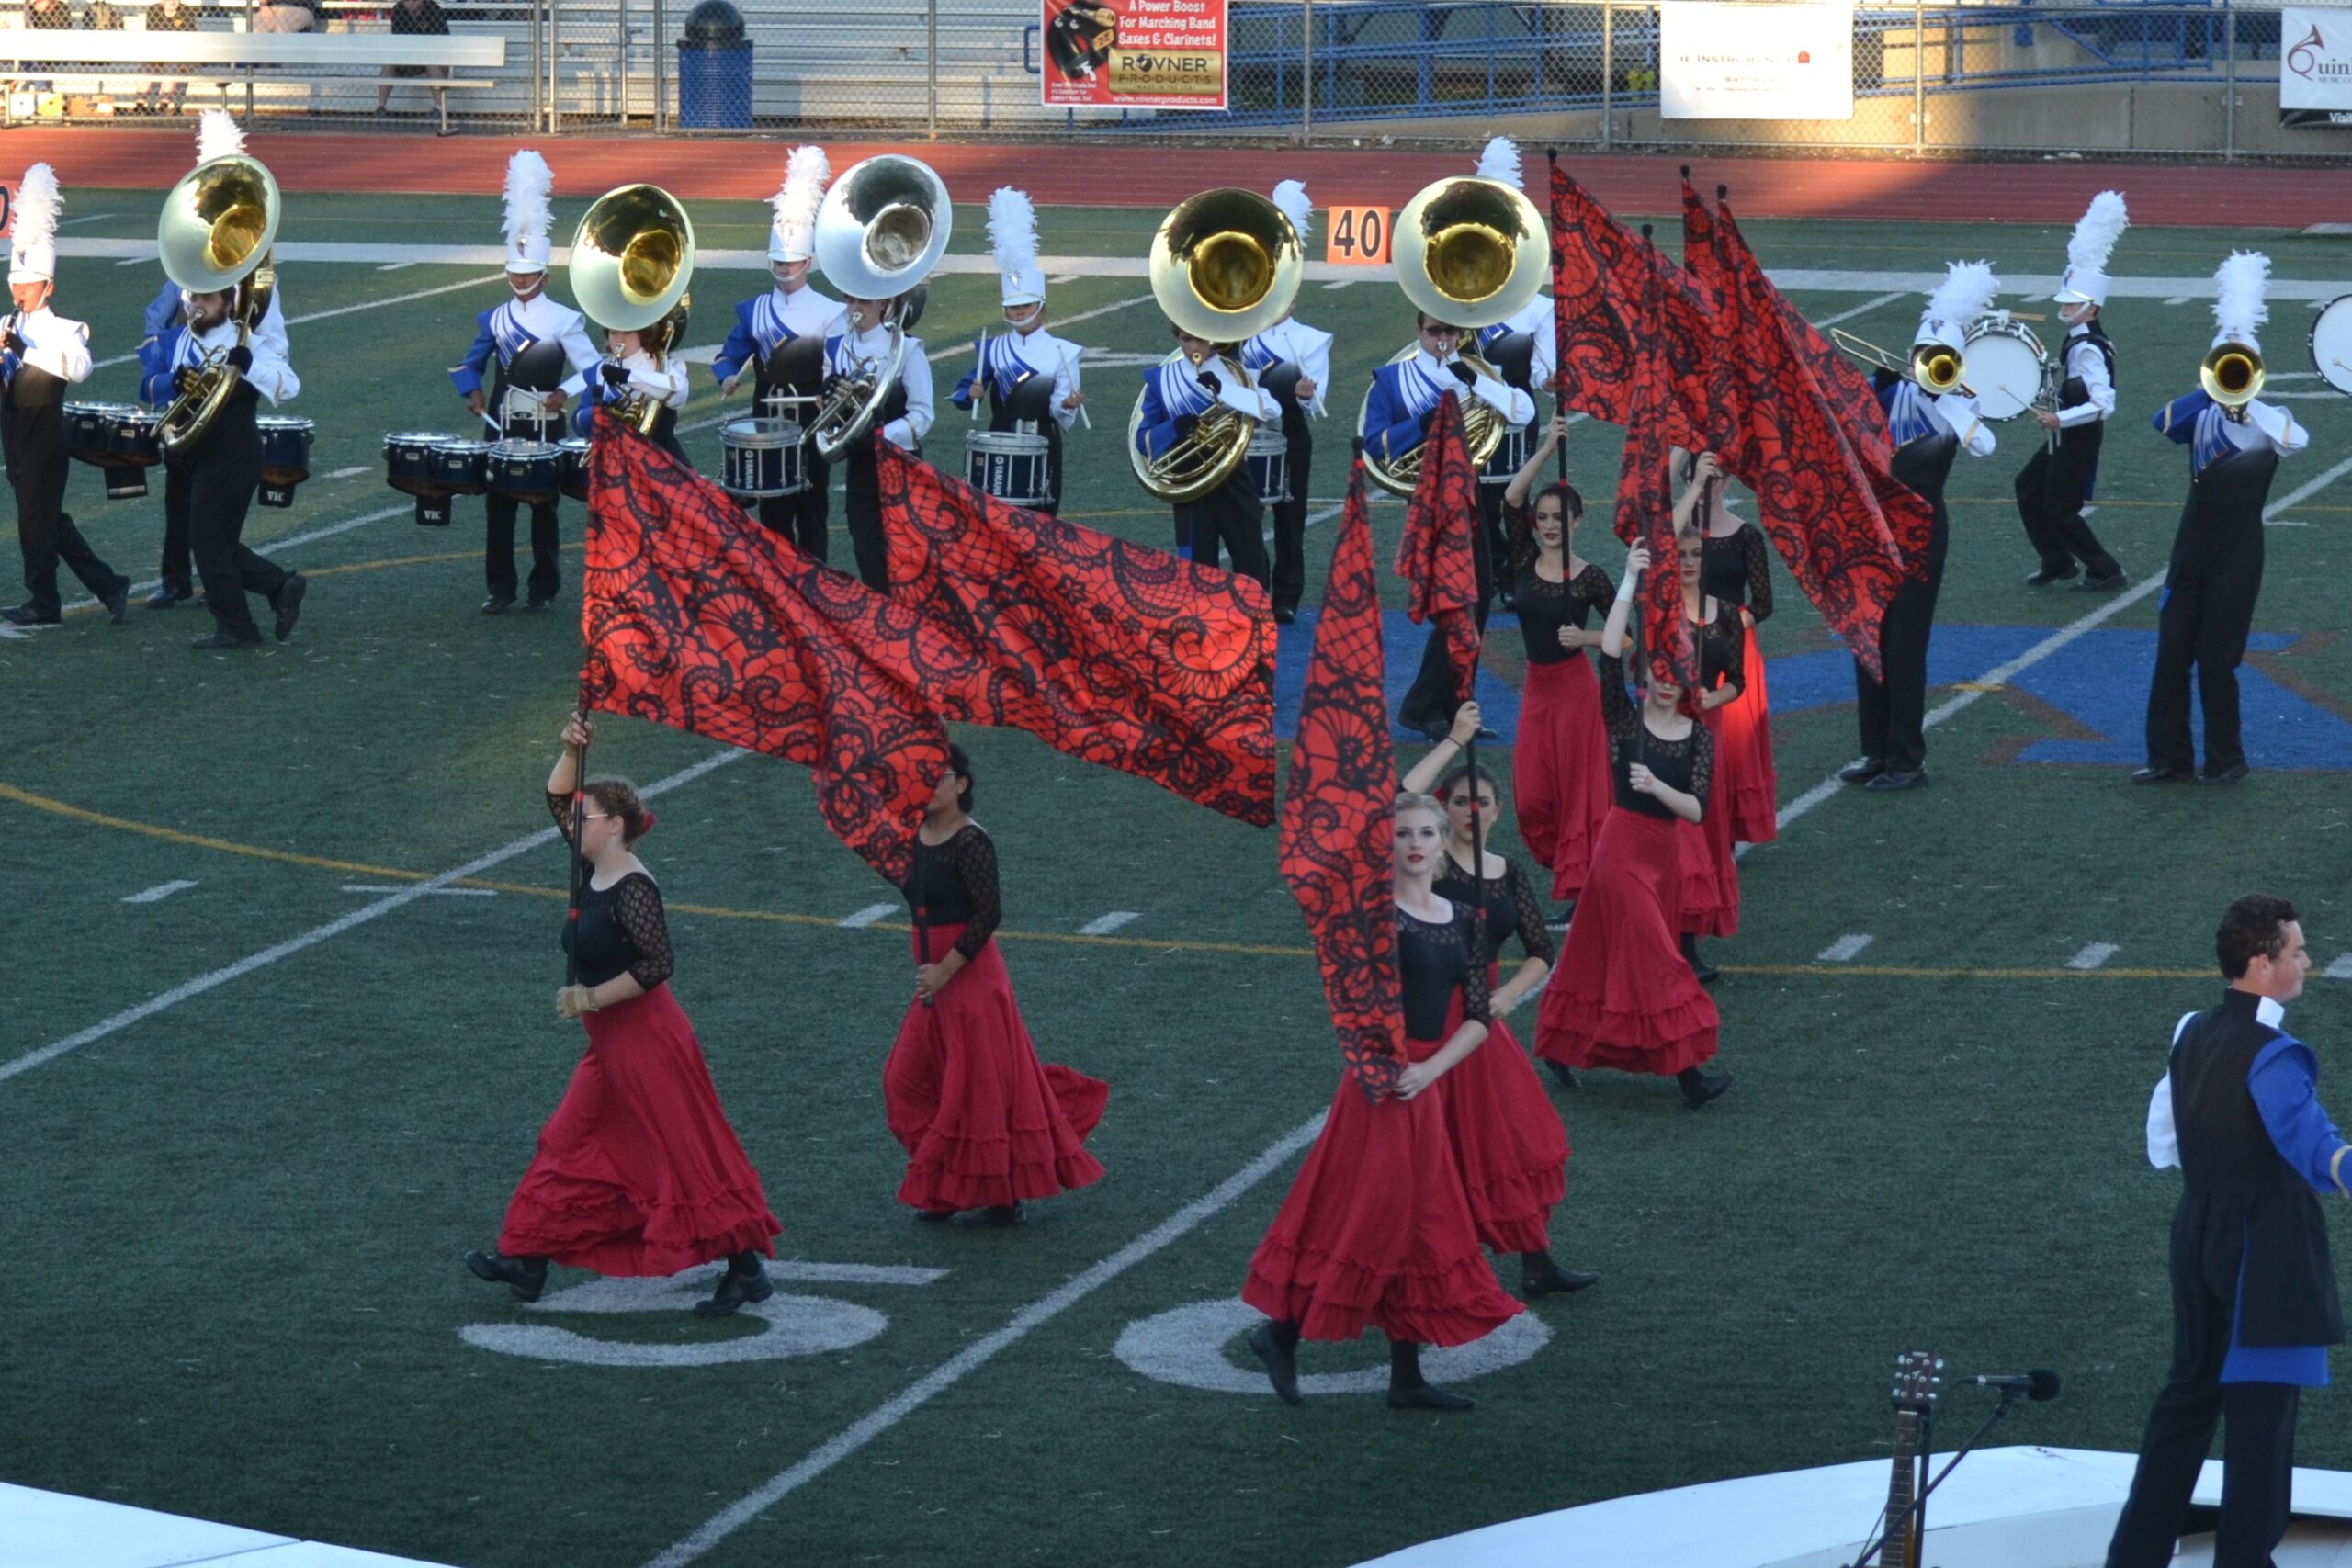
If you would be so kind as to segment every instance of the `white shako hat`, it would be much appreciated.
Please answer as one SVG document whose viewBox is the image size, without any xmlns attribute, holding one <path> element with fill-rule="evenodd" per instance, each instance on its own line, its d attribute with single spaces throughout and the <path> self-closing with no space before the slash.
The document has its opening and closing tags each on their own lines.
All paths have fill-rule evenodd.
<svg viewBox="0 0 2352 1568">
<path fill-rule="evenodd" d="M 209 107 L 200 114 L 198 130 L 198 146 L 197 162 L 200 164 L 221 157 L 243 154 L 246 140 L 232 117 L 225 110 Z"/>
<path fill-rule="evenodd" d="M 812 260 L 816 218 L 832 174 L 827 155 L 820 146 L 804 145 L 795 149 L 788 158 L 786 178 L 771 203 L 774 215 L 767 259 L 773 263 L 794 263 Z"/>
<path fill-rule="evenodd" d="M 1476 172 L 1478 177 L 1498 181 L 1516 190 L 1524 190 L 1520 149 L 1510 138 L 1498 136 L 1490 140 L 1482 151 Z"/>
<path fill-rule="evenodd" d="M 1946 276 L 1928 298 L 1914 339 L 1915 344 L 1935 342 L 1958 353 L 1965 349 L 1967 328 L 1988 310 L 1999 291 L 1999 283 L 1988 263 L 1949 263 Z"/>
<path fill-rule="evenodd" d="M 2053 299 L 2060 302 L 2104 305 L 2112 281 L 2106 271 L 2111 252 L 2130 222 L 2123 195 L 2109 189 L 2096 196 L 2075 227 L 2067 245 L 2068 263 Z"/>
<path fill-rule="evenodd" d="M 1001 276 L 1001 303 L 1006 308 L 1039 304 L 1046 299 L 1046 279 L 1038 263 L 1035 209 L 1030 196 L 1018 189 L 1007 186 L 995 190 L 989 197 L 987 225 L 993 259 Z"/>
<path fill-rule="evenodd" d="M 55 281 L 55 235 L 62 206 L 62 194 L 52 167 L 45 162 L 33 164 L 24 174 L 17 191 L 9 266 L 10 284 Z"/>
<path fill-rule="evenodd" d="M 509 274 L 545 273 L 548 268 L 550 252 L 552 172 L 541 154 L 526 148 L 514 152 L 507 166 L 503 191 L 504 270 Z"/>
<path fill-rule="evenodd" d="M 2222 262 L 2215 273 L 2216 294 L 2214 312 L 2216 330 L 2211 347 L 2228 343 L 2243 344 L 2258 354 L 2261 349 L 2256 331 L 2268 320 L 2265 294 L 2270 262 L 2265 254 L 2236 251 Z"/>
</svg>

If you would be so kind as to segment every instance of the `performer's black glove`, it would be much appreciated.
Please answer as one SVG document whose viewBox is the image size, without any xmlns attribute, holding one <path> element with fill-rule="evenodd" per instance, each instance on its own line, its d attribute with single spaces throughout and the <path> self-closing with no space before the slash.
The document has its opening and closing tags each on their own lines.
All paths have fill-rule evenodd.
<svg viewBox="0 0 2352 1568">
<path fill-rule="evenodd" d="M 243 344 L 231 347 L 226 355 L 226 364 L 242 375 L 251 369 L 254 357 L 250 347 Z"/>
<path fill-rule="evenodd" d="M 626 367 L 616 361 L 605 361 L 601 367 L 601 375 L 607 386 L 616 389 L 628 383 L 629 373 Z"/>
<path fill-rule="evenodd" d="M 1222 388 L 1221 380 L 1213 373 L 1204 370 L 1199 374 L 1197 378 L 1200 385 L 1213 396 L 1220 395 Z"/>
<path fill-rule="evenodd" d="M 0 348 L 5 348 L 6 352 L 21 356 L 27 350 L 26 341 L 13 329 L 7 332 L 4 339 L 0 339 Z"/>
<path fill-rule="evenodd" d="M 197 367 L 189 366 L 181 367 L 173 374 L 172 386 L 175 393 L 185 394 L 193 390 L 198 382 L 198 372 Z"/>
<path fill-rule="evenodd" d="M 1474 387 L 1476 379 L 1476 374 L 1472 367 L 1458 360 L 1450 363 L 1448 367 L 1465 389 Z"/>
<path fill-rule="evenodd" d="M 1172 423 L 1180 439 L 1188 438 L 1194 433 L 1199 422 L 1197 415 L 1186 414 L 1176 416 Z"/>
</svg>

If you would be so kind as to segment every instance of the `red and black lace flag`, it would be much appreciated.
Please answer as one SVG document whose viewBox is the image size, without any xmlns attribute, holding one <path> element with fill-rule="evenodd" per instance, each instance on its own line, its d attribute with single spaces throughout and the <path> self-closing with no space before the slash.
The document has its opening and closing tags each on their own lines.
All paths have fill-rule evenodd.
<svg viewBox="0 0 2352 1568">
<path fill-rule="evenodd" d="M 1361 457 L 1353 469 L 1306 678 L 1283 809 L 1279 845 L 1282 874 L 1307 918 L 1332 1018 L 1346 1062 L 1367 1098 L 1375 1101 L 1392 1092 L 1406 1058 L 1395 919 L 1393 825 L 1397 777 L 1385 705 L 1382 617 Z"/>
<path fill-rule="evenodd" d="M 583 587 L 583 694 L 586 704 L 812 767 L 820 810 L 835 834 L 889 881 L 903 881 L 925 804 L 948 764 L 946 735 L 922 692 L 921 618 L 852 579 L 821 568 L 765 530 L 747 525 L 740 504 L 642 435 L 601 420 L 592 452 L 591 525 Z"/>
<path fill-rule="evenodd" d="M 1690 182 L 1685 167 L 1682 184 L 1683 266 L 1709 299 L 1709 354 L 1702 379 L 1708 417 L 1702 421 L 1720 446 L 1715 449 L 1726 470 L 1736 472 L 1743 458 L 1737 445 L 1750 415 L 1743 403 L 1749 389 L 1740 366 L 1751 351 L 1743 333 L 1742 317 L 1722 229 Z"/>
<path fill-rule="evenodd" d="M 1462 404 L 1451 389 L 1442 394 L 1436 415 L 1425 438 L 1417 486 L 1408 504 L 1394 570 L 1408 583 L 1408 615 L 1417 625 L 1435 619 L 1445 637 L 1448 654 L 1456 674 L 1457 701 L 1469 699 L 1481 641 L 1475 613 L 1478 599 L 1474 529 L 1478 526 L 1477 471 L 1465 445 Z"/>
<path fill-rule="evenodd" d="M 1837 414 L 1849 437 L 1877 471 L 1886 471 L 1893 451 L 1885 413 L 1865 373 L 1765 277 L 1777 314 L 1791 341 Z M 1764 277 L 1736 223 L 1726 198 L 1719 200 L 1712 230 L 1727 275 L 1736 276 L 1744 268 L 1751 269 L 1757 277 Z"/>
<path fill-rule="evenodd" d="M 1659 334 L 1639 330 L 1629 385 L 1630 395 L 1615 513 L 1615 533 L 1628 544 L 1646 547 L 1651 563 L 1640 589 L 1641 645 L 1653 676 L 1682 686 L 1688 702 L 1694 701 L 1699 681 L 1695 644 L 1690 633 L 1679 574 L 1667 434 L 1670 422 L 1672 368 L 1666 361 Z M 1645 290 L 1645 305 L 1654 305 L 1659 290 L 1654 279 Z"/>
<path fill-rule="evenodd" d="M 1262 828 L 1274 820 L 1273 682 L 1276 634 L 1264 588 L 1253 580 L 1011 505 L 877 441 L 879 480 L 893 600 L 919 614 L 933 634 L 922 643 L 921 682 L 932 708 L 946 720 L 1023 728 L 1072 757 L 1145 778 L 1186 799 Z"/>
<path fill-rule="evenodd" d="M 1653 280 L 1660 285 L 1660 304 L 1647 336 L 1660 338 L 1670 374 L 1667 439 L 1673 445 L 1711 449 L 1714 443 L 1699 433 L 1706 428 L 1706 379 L 1713 360 L 1712 299 L 1703 288 L 1618 221 L 1555 163 L 1552 167 L 1551 236 L 1556 329 L 1561 344 L 1560 388 L 1566 405 L 1596 419 L 1629 426 L 1635 358 L 1645 346 L 1633 323 L 1645 318 L 1645 292 Z"/>
</svg>

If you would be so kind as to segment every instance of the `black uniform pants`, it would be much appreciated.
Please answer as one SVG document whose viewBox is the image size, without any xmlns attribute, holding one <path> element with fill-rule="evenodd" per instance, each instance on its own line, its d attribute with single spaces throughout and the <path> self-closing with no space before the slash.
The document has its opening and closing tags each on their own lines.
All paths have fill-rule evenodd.
<svg viewBox="0 0 2352 1568">
<path fill-rule="evenodd" d="M 188 463 L 166 465 L 164 496 L 168 539 L 175 530 L 187 543 L 208 604 L 220 631 L 251 642 L 262 637 L 245 600 L 249 592 L 272 600 L 289 574 L 242 543 L 242 532 L 260 476 L 263 452 L 248 410 L 241 423 L 233 407 L 224 412 Z"/>
<path fill-rule="evenodd" d="M 2223 1484 L 2214 1560 L 2215 1568 L 2267 1568 L 2289 1522 L 2293 1451 L 2300 1388 L 2273 1382 L 2220 1382 L 2237 1303 L 2211 1291 L 2198 1269 L 2176 1257 L 2173 1269 L 2175 1347 L 2168 1380 L 2152 1406 L 2129 1496 L 2108 1550 L 2107 1568 L 2162 1568 L 2171 1558 L 2218 1423 L 2226 1422 Z"/>
<path fill-rule="evenodd" d="M 491 596 L 512 600 L 516 596 L 517 583 L 514 535 L 520 503 L 513 497 L 492 492 L 484 497 L 487 524 L 485 558 L 486 586 Z M 530 601 L 538 603 L 553 599 L 559 589 L 560 581 L 559 558 L 560 540 L 556 503 L 550 502 L 529 504 L 532 569 L 528 581 Z"/>
<path fill-rule="evenodd" d="M 878 467 L 869 444 L 853 447 L 845 461 L 845 519 L 859 578 L 870 588 L 885 593 L 888 589 L 888 546 L 878 490 Z"/>
<path fill-rule="evenodd" d="M 816 453 L 812 444 L 803 443 L 802 458 L 807 487 L 797 494 L 758 499 L 755 513 L 763 527 L 793 543 L 802 553 L 819 563 L 827 562 L 829 550 L 830 468 Z"/>
<path fill-rule="evenodd" d="M 1925 767 L 1924 723 L 1928 657 L 1934 617 L 1948 551 L 1949 527 L 1939 515 L 1931 536 L 1926 580 L 1904 581 L 1885 610 L 1880 632 L 1882 679 L 1873 679 L 1858 660 L 1856 664 L 1857 708 L 1862 753 L 1894 773 L 1917 773 Z"/>
<path fill-rule="evenodd" d="M 2147 756 L 2151 767 L 2193 768 L 2195 760 L 2190 714 L 2191 671 L 2203 714 L 2206 772 L 2218 773 L 2245 762 L 2236 669 L 2242 660 L 2262 581 L 2263 538 L 2258 516 L 2250 528 L 2229 529 L 2232 538 L 2194 548 L 2177 548 L 2159 617 L 2157 652 L 2146 713 Z"/>
<path fill-rule="evenodd" d="M 63 446 L 62 403 L 21 404 L 10 399 L 0 417 L 9 481 L 15 492 L 28 604 L 40 620 L 55 619 L 62 612 L 57 570 L 62 560 L 93 595 L 102 601 L 129 583 L 95 554 L 62 505 L 71 462 Z"/>
<path fill-rule="evenodd" d="M 1213 567 L 1221 566 L 1220 547 L 1231 557 L 1231 570 L 1267 584 L 1270 573 L 1263 536 L 1262 507 L 1246 462 L 1215 491 L 1197 501 L 1174 507 L 1177 528 L 1193 562 Z"/>
<path fill-rule="evenodd" d="M 1274 544 L 1269 592 L 1275 610 L 1295 610 L 1302 599 L 1305 581 L 1304 537 L 1307 513 L 1313 444 L 1309 422 L 1303 411 L 1284 409 L 1283 430 L 1287 445 L 1289 498 L 1271 507 Z"/>
<path fill-rule="evenodd" d="M 2046 572 L 2066 573 L 2079 562 L 2084 572 L 2094 578 L 2111 577 L 2122 569 L 2103 548 L 2083 515 L 2084 503 L 2097 467 L 2104 426 L 2095 423 L 2062 432 L 2055 455 L 2044 441 L 2016 477 L 2014 491 L 2023 526 Z"/>
<path fill-rule="evenodd" d="M 1398 721 L 1406 728 L 1425 731 L 1449 727 L 1456 708 L 1470 694 L 1462 691 L 1447 649 L 1442 628 L 1433 623 L 1429 626 L 1421 660 L 1413 682 L 1399 705 Z M 1485 532 L 1482 526 L 1473 530 L 1473 550 L 1477 583 L 1476 623 L 1483 633 L 1493 592 L 1493 566 Z"/>
</svg>

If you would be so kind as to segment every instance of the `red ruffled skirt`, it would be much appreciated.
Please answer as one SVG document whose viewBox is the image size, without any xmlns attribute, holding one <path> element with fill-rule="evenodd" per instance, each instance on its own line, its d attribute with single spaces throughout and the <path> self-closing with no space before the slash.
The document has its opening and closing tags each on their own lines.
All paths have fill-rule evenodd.
<svg viewBox="0 0 2352 1568">
<path fill-rule="evenodd" d="M 1269 1317 L 1299 1325 L 1303 1338 L 1352 1342 L 1370 1325 L 1398 1340 L 1448 1347 L 1477 1341 L 1523 1308 L 1502 1290 L 1481 1249 L 1447 1128 L 1444 1099 L 1458 1067 L 1412 1100 L 1367 1100 L 1351 1074 L 1342 1074 L 1324 1126 L 1250 1267 L 1241 1299 Z M 1443 1042 L 1408 1041 L 1412 1060 L 1432 1055 Z"/>
<path fill-rule="evenodd" d="M 1104 1169 L 1081 1145 L 1106 1109 L 1109 1085 L 1064 1066 L 1041 1063 L 1019 1012 L 1005 964 L 992 938 L 931 1000 L 910 1004 L 886 1065 L 883 1084 L 888 1125 L 910 1157 L 897 1199 L 920 1210 L 957 1211 L 1002 1206 L 1079 1189 L 1100 1179 Z M 915 932 L 917 960 L 949 952 L 963 931 L 961 925 L 933 925 Z"/>
<path fill-rule="evenodd" d="M 1580 652 L 1558 663 L 1529 663 L 1512 765 L 1513 794 L 1521 837 L 1537 861 L 1553 873 L 1552 897 L 1565 902 L 1578 897 L 1585 884 L 1590 854 L 1612 801 L 1612 781 L 1598 682 L 1589 659 Z"/>
<path fill-rule="evenodd" d="M 637 998 L 582 1015 L 590 1040 L 559 1106 L 539 1134 L 536 1155 L 509 1204 L 496 1247 L 509 1257 L 541 1257 L 609 1276 L 665 1276 L 744 1250 L 774 1253 L 772 1239 L 783 1230 L 766 1205 L 759 1178 L 724 1113 L 688 1019 L 665 984 Z"/>
<path fill-rule="evenodd" d="M 1740 900 L 1732 817 L 1727 804 L 1732 787 L 1722 762 L 1725 749 L 1724 717 L 1731 704 L 1706 712 L 1702 719 L 1715 738 L 1715 757 L 1703 818 L 1699 824 L 1681 824 L 1680 852 L 1684 876 L 1679 931 L 1696 936 L 1728 937 L 1737 933 Z"/>
<path fill-rule="evenodd" d="M 1504 1021 L 1496 1019 L 1487 1039 L 1442 1078 L 1444 1119 L 1479 1242 L 1498 1253 L 1525 1253 L 1547 1249 L 1550 1213 L 1564 1198 L 1569 1145 L 1565 1128 L 1523 1048 Z M 1490 971 L 1490 989 L 1499 976 Z"/>
<path fill-rule="evenodd" d="M 1717 778 L 1726 778 L 1730 833 L 1735 841 L 1767 843 L 1777 839 L 1777 774 L 1773 758 L 1765 665 L 1756 630 L 1750 626 L 1745 639 L 1745 685 L 1742 696 L 1716 710 L 1722 720 L 1714 765 Z"/>
<path fill-rule="evenodd" d="M 1601 1066 L 1670 1077 L 1712 1058 L 1716 1053 L 1720 1015 L 1679 949 L 1679 894 L 1683 882 L 1682 846 L 1694 830 L 1684 821 L 1617 808 L 1605 823 L 1586 890 L 1540 1005 L 1536 1055 L 1577 1067 Z"/>
</svg>

